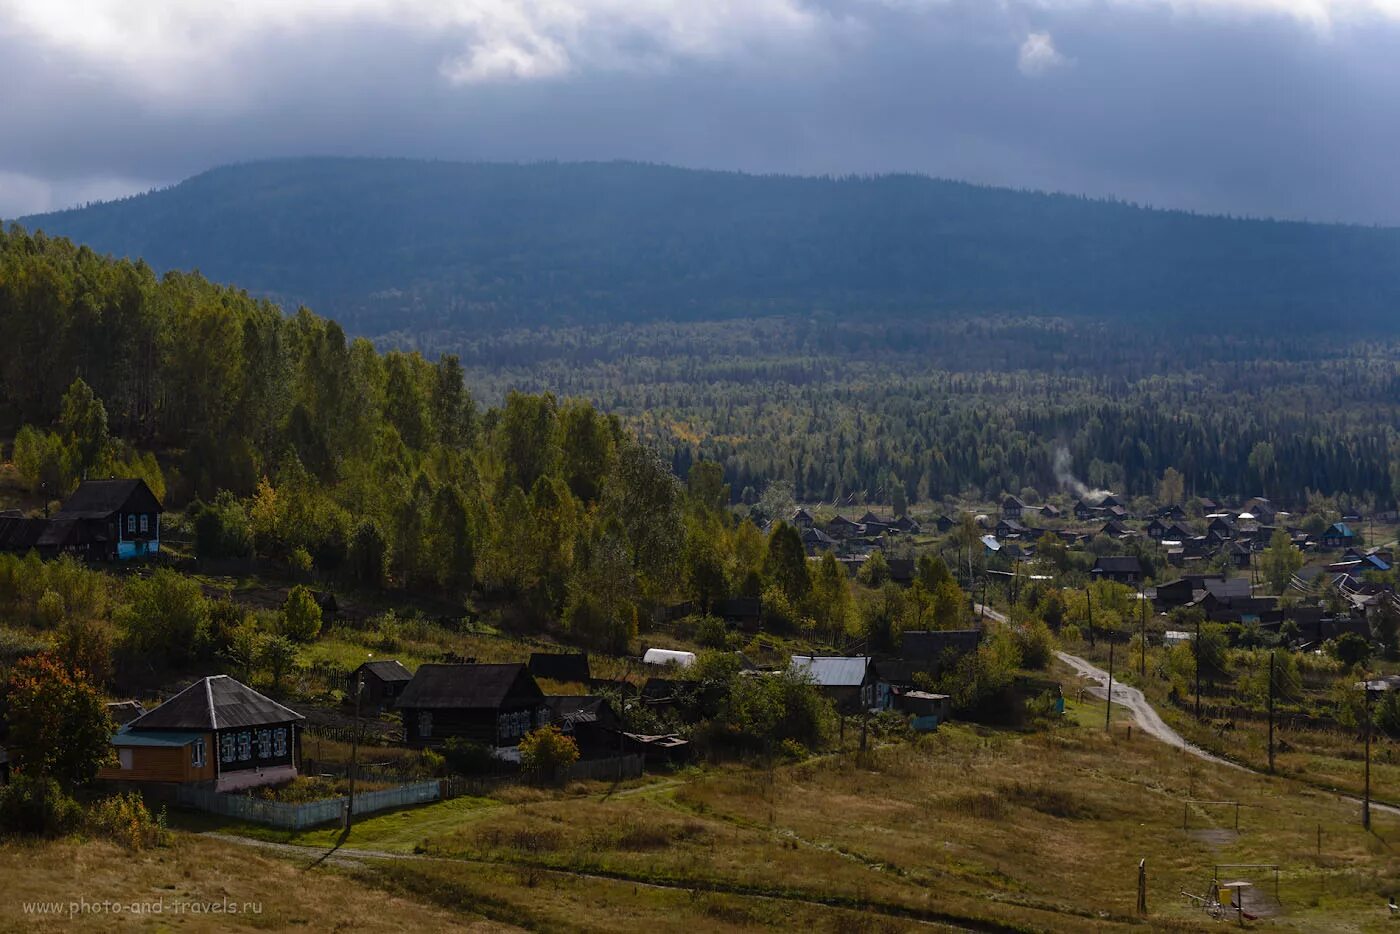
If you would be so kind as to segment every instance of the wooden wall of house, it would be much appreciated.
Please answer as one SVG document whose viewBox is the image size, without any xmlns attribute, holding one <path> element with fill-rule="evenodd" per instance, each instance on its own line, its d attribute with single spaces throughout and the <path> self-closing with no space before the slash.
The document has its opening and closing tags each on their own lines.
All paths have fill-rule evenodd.
<svg viewBox="0 0 1400 934">
<path fill-rule="evenodd" d="M 100 770 L 97 777 L 102 780 L 123 781 L 190 782 L 213 781 L 216 777 L 216 767 L 211 752 L 213 748 L 212 736 L 206 739 L 205 766 L 198 768 L 191 765 L 191 747 L 126 747 L 131 752 L 132 768 L 124 769 L 116 765 Z"/>
</svg>

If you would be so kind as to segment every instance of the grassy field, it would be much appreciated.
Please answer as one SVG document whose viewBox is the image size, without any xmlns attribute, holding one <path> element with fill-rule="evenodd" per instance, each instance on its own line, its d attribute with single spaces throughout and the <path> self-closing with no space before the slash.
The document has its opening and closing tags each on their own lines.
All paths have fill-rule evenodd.
<svg viewBox="0 0 1400 934">
<path fill-rule="evenodd" d="M 613 787 L 587 783 L 560 790 L 518 789 L 365 819 L 344 840 L 332 829 L 296 835 L 222 825 L 201 817 L 197 826 L 331 851 L 399 854 L 403 859 L 371 859 L 355 878 L 419 903 L 539 930 L 737 930 L 803 924 L 815 930 L 903 930 L 930 924 L 982 930 L 1110 930 L 1142 927 L 1135 910 L 1137 861 L 1147 858 L 1149 921 L 1154 929 L 1199 930 L 1216 924 L 1184 900 L 1182 892 L 1204 892 L 1217 864 L 1278 863 L 1281 910 L 1267 923 L 1278 930 L 1390 930 L 1384 901 L 1400 878 L 1400 818 L 1377 813 L 1373 833 L 1361 831 L 1355 805 L 1290 781 L 1205 764 L 1135 733 L 1117 718 L 1111 733 L 1103 731 L 1102 705 L 1070 702 L 1064 726 L 1033 735 L 953 724 L 920 741 L 778 765 L 707 767 Z M 1244 878 L 1272 893 L 1272 871 L 1227 869 L 1220 874 Z M 1240 833 L 1234 832 L 1234 808 L 1187 801 L 1240 801 Z"/>
</svg>

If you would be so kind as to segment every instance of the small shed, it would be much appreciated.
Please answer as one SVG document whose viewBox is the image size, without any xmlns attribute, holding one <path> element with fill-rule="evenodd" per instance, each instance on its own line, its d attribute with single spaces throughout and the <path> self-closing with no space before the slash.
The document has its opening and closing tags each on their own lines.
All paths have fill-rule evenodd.
<svg viewBox="0 0 1400 934">
<path fill-rule="evenodd" d="M 911 727 L 918 732 L 930 732 L 936 730 L 941 723 L 948 719 L 950 708 L 950 695 L 916 691 L 908 691 L 894 695 L 894 708 L 911 715 Z"/>
<path fill-rule="evenodd" d="M 349 674 L 347 682 L 347 695 L 352 703 L 363 682 L 363 692 L 360 696 L 361 703 L 371 709 L 392 706 L 412 678 L 412 673 L 396 659 L 366 661 Z"/>
</svg>

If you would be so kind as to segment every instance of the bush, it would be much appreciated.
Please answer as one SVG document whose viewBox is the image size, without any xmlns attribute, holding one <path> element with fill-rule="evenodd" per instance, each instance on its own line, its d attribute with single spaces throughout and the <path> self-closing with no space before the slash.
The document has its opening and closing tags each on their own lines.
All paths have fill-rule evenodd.
<svg viewBox="0 0 1400 934">
<path fill-rule="evenodd" d="M 1349 668 L 1364 663 L 1372 657 L 1372 647 L 1369 641 L 1355 633 L 1349 632 L 1334 640 L 1328 641 L 1327 651 L 1343 665 Z"/>
<path fill-rule="evenodd" d="M 1033 620 L 1014 632 L 1015 641 L 1021 656 L 1023 667 L 1034 669 L 1045 669 L 1052 659 L 1056 648 L 1053 634 L 1048 626 L 1041 620 Z"/>
<path fill-rule="evenodd" d="M 322 612 L 310 590 L 304 586 L 298 585 L 291 589 L 281 611 L 281 623 L 280 627 L 282 634 L 297 642 L 310 642 L 319 635 L 322 623 Z"/>
<path fill-rule="evenodd" d="M 190 508 L 194 526 L 196 555 L 205 559 L 223 559 L 249 557 L 253 552 L 253 533 L 247 513 L 242 504 L 233 494 L 226 490 L 220 492 L 213 503 L 206 504 L 198 501 Z"/>
<path fill-rule="evenodd" d="M 13 778 L 9 784 L 0 789 L 0 831 L 11 833 L 52 836 L 69 832 L 77 828 L 82 822 L 82 808 L 64 792 L 55 780 L 21 772 Z"/>
<path fill-rule="evenodd" d="M 703 647 L 721 650 L 727 648 L 729 640 L 728 627 L 722 619 L 712 616 L 705 616 L 698 619 L 694 634 L 695 641 Z"/>
<path fill-rule="evenodd" d="M 501 763 L 485 745 L 458 737 L 448 738 L 443 747 L 443 757 L 450 772 L 466 776 L 486 774 L 500 771 Z"/>
<path fill-rule="evenodd" d="M 169 833 L 166 828 L 164 810 L 153 816 L 142 798 L 135 791 L 101 799 L 89 807 L 85 823 L 91 832 L 110 838 L 130 850 L 138 851 L 148 847 L 163 846 L 169 842 Z"/>
<path fill-rule="evenodd" d="M 578 745 L 572 737 L 565 736 L 557 726 L 550 724 L 538 728 L 524 736 L 519 745 L 522 767 L 552 778 L 562 769 L 572 765 L 579 759 Z"/>
</svg>

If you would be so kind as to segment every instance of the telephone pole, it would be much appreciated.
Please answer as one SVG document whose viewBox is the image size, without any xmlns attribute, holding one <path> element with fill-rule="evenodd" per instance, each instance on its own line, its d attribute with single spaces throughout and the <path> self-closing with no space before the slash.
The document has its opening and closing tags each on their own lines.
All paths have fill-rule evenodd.
<svg viewBox="0 0 1400 934">
<path fill-rule="evenodd" d="M 1275 654 L 1272 650 L 1269 655 L 1268 709 L 1268 767 L 1271 774 L 1275 771 L 1274 717 L 1275 677 Z"/>
<path fill-rule="evenodd" d="M 1140 676 L 1145 682 L 1146 672 L 1146 659 L 1145 655 L 1146 649 L 1146 615 L 1147 602 L 1145 592 L 1141 592 L 1141 615 L 1140 638 Z"/>
<path fill-rule="evenodd" d="M 1111 713 L 1113 682 L 1114 650 L 1114 641 L 1110 636 L 1109 641 L 1108 682 L 1106 694 L 1105 727 L 1106 731 L 1111 731 Z"/>
<path fill-rule="evenodd" d="M 1200 687 L 1201 679 L 1201 622 L 1199 616 L 1196 621 L 1196 631 L 1194 643 L 1195 667 L 1195 718 L 1199 721 L 1201 717 L 1201 691 Z"/>
<path fill-rule="evenodd" d="M 1089 634 L 1089 641 L 1092 648 L 1095 644 L 1095 639 L 1092 615 L 1092 603 L 1091 586 L 1086 584 L 1086 594 L 1087 618 Z"/>
</svg>

